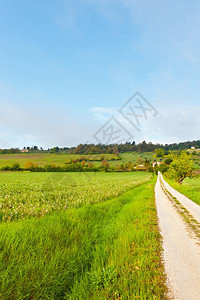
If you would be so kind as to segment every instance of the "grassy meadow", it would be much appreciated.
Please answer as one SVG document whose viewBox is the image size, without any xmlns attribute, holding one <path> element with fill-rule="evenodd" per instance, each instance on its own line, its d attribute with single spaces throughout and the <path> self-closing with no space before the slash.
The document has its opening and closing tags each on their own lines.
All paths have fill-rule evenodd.
<svg viewBox="0 0 200 300">
<path fill-rule="evenodd" d="M 198 155 L 192 155 L 192 158 L 194 162 L 194 169 L 199 170 L 200 168 L 200 156 Z"/>
<path fill-rule="evenodd" d="M 121 158 L 122 156 L 122 161 L 126 163 L 127 162 L 132 161 L 130 162 L 136 163 L 139 158 L 140 160 L 140 158 L 144 160 L 146 159 L 150 161 L 151 162 L 153 162 L 154 158 L 154 153 L 152 152 L 147 152 L 139 153 L 133 152 L 135 153 L 120 153 Z"/>
<path fill-rule="evenodd" d="M 183 181 L 182 185 L 181 185 L 171 180 L 172 181 L 167 180 L 172 186 L 180 192 L 185 195 L 189 198 L 195 202 L 199 205 L 200 205 L 200 177 L 198 176 L 196 177 L 183 179 L 185 180 Z"/>
<path fill-rule="evenodd" d="M 103 155 L 108 161 L 112 159 L 116 159 L 118 155 L 112 154 L 105 154 L 91 155 L 69 154 L 61 154 L 39 153 L 21 153 L 19 154 L 0 154 L 0 167 L 10 166 L 15 163 L 19 163 L 21 167 L 25 166 L 26 162 L 30 161 L 41 166 L 43 166 L 47 164 L 54 164 L 58 166 L 64 166 L 66 162 L 67 163 L 68 163 L 72 160 L 76 160 L 78 158 L 85 158 L 85 160 L 89 159 L 97 164 L 99 159 L 100 160 Z"/>
<path fill-rule="evenodd" d="M 68 197 L 73 194 L 75 190 L 80 188 L 85 197 L 84 205 L 63 210 L 54 210 L 50 213 L 40 218 L 26 216 L 22 219 L 1 222 L 0 229 L 1 266 L 0 271 L 0 299 L 7 299 L 89 299 L 164 299 L 166 290 L 162 264 L 160 258 L 161 250 L 154 196 L 154 190 L 155 178 L 151 179 L 153 175 L 146 173 L 128 173 L 119 178 L 117 173 L 111 174 L 102 173 L 93 178 L 94 182 L 89 184 L 83 177 L 79 177 L 75 187 L 73 182 L 69 183 L 69 192 Z M 11 206 L 13 202 L 20 202 L 24 198 L 24 204 L 31 199 L 43 207 L 50 197 L 43 197 L 49 191 L 40 192 L 42 187 L 47 178 L 35 178 L 30 176 L 35 175 L 45 176 L 44 174 L 18 173 L 1 174 L 1 193 L 6 191 L 0 202 L 7 196 Z M 59 197 L 64 196 L 67 191 L 66 187 L 59 192 L 63 182 L 57 179 L 54 192 L 55 196 L 54 201 Z M 35 198 L 31 196 L 36 190 Z M 29 190 L 26 189 L 29 180 Z M 95 200 L 91 201 L 93 194 Z M 78 199 L 77 194 L 73 199 Z M 55 189 L 58 183 L 59 189 Z M 11 179 L 10 175 L 16 176 Z M 2 177 L 8 175 L 7 179 Z M 64 202 L 68 202 L 66 197 Z"/>
</svg>

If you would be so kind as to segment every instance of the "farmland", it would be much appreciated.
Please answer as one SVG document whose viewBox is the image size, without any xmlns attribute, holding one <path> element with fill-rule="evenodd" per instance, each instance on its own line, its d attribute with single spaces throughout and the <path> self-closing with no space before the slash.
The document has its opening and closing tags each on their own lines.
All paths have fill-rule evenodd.
<svg viewBox="0 0 200 300">
<path fill-rule="evenodd" d="M 150 173 L 133 173 L 114 174 L 98 173 L 89 179 L 79 174 L 67 174 L 72 177 L 63 178 L 64 174 L 22 173 L 1 174 L 1 203 L 7 200 L 7 210 L 3 213 L 8 214 L 10 208 L 14 213 L 16 209 L 19 216 L 5 221 L 0 224 L 0 236 L 1 258 L 0 283 L 1 299 L 17 299 L 138 299 L 163 299 L 166 291 L 162 265 L 160 259 L 160 235 L 158 231 L 153 189 L 155 180 Z M 33 207 L 42 208 L 42 213 L 37 215 L 44 217 L 34 218 Z M 17 208 L 22 205 L 23 209 Z M 53 203 L 55 207 L 51 209 Z"/>
<path fill-rule="evenodd" d="M 4 221 L 25 218 L 23 217 L 43 216 L 48 213 L 63 211 L 71 207 L 78 207 L 87 204 L 100 202 L 115 196 L 117 196 L 138 185 L 148 181 L 153 176 L 149 173 L 145 173 L 137 172 L 136 174 L 130 173 L 121 174 L 107 173 L 37 173 L 22 172 L 18 173 L 0 173 L 0 188 L 1 192 L 0 196 L 1 214 L 1 220 Z"/>
<path fill-rule="evenodd" d="M 136 163 L 139 158 L 145 159 L 146 158 L 153 162 L 153 153 L 120 153 L 121 160 L 118 160 L 118 156 L 114 154 L 106 154 L 90 155 L 68 154 L 61 154 L 39 153 L 31 153 L 9 154 L 0 154 L 0 167 L 11 166 L 12 164 L 19 163 L 22 168 L 24 167 L 26 163 L 30 161 L 35 164 L 42 166 L 49 164 L 57 165 L 61 167 L 68 163 L 72 160 L 76 160 L 81 158 L 93 162 L 98 167 L 101 163 L 102 157 L 107 160 L 108 160 L 111 165 L 116 165 L 122 163 L 126 163 L 130 161 Z"/>
<path fill-rule="evenodd" d="M 78 158 L 82 158 L 86 160 L 88 159 L 95 162 L 100 161 L 102 156 L 106 158 L 108 160 L 117 159 L 117 155 L 113 154 L 91 155 L 61 154 L 39 153 L 21 153 L 19 154 L 0 154 L 0 167 L 9 166 L 10 166 L 15 163 L 19 163 L 21 167 L 24 167 L 26 162 L 30 161 L 39 165 L 39 166 L 43 166 L 46 164 L 54 164 L 60 166 L 64 166 L 65 163 L 69 163 L 70 160 L 75 160 Z"/>
</svg>

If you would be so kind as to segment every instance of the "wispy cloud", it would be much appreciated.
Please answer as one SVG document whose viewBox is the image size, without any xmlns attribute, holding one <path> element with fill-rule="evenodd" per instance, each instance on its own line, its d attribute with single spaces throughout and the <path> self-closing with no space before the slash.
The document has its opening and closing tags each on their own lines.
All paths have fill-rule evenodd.
<svg viewBox="0 0 200 300">
<path fill-rule="evenodd" d="M 199 135 L 200 121 L 199 117 L 200 113 L 200 106 L 188 105 L 182 105 L 180 106 L 175 104 L 167 107 L 157 106 L 156 108 L 159 112 L 156 117 L 149 117 L 147 120 L 141 119 L 140 130 L 139 132 L 125 119 L 119 114 L 117 110 L 113 110 L 109 108 L 94 108 L 90 111 L 96 113 L 96 111 L 100 114 L 101 126 L 103 126 L 110 117 L 113 116 L 133 135 L 135 140 L 139 142 L 143 140 L 150 141 L 157 143 L 167 143 L 183 141 L 188 140 L 195 140 L 199 139 Z"/>
<path fill-rule="evenodd" d="M 112 116 L 116 115 L 117 111 L 117 109 L 108 108 L 102 107 L 93 107 L 89 110 L 95 118 L 96 119 L 100 121 L 106 121 L 106 119 Z"/>
<path fill-rule="evenodd" d="M 199 117 L 200 113 L 200 106 L 186 105 L 179 106 L 171 106 L 167 108 L 159 107 L 159 112 L 158 116 L 154 119 L 149 119 L 143 131 L 144 135 L 144 138 L 150 140 L 165 143 L 175 142 L 182 141 L 191 140 L 195 140 L 199 139 L 199 135 L 200 121 Z"/>
<path fill-rule="evenodd" d="M 36 145 L 46 147 L 51 147 L 56 145 L 63 146 L 75 145 L 81 142 L 85 142 L 90 134 L 90 127 L 87 123 L 79 122 L 79 117 L 74 111 L 73 116 L 68 113 L 65 108 L 61 109 L 51 105 L 45 110 L 40 111 L 39 107 L 33 107 L 21 105 L 6 101 L 1 100 L 0 103 L 0 123 L 1 132 L 0 137 L 0 148 L 9 147 L 19 147 Z"/>
</svg>

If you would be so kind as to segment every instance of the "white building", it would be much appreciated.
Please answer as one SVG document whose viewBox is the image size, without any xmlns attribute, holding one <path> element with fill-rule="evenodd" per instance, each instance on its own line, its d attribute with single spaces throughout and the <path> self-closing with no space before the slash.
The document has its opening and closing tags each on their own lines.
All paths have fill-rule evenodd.
<svg viewBox="0 0 200 300">
<path fill-rule="evenodd" d="M 156 165 L 159 166 L 163 163 L 161 162 L 153 162 L 152 166 L 153 166 L 154 169 Z"/>
</svg>

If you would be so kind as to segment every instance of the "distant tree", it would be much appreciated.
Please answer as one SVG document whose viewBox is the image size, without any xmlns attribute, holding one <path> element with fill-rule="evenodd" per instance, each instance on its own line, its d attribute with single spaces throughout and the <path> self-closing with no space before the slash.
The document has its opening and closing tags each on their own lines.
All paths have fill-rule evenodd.
<svg viewBox="0 0 200 300">
<path fill-rule="evenodd" d="M 107 159 L 104 159 L 101 164 L 102 166 L 106 166 L 107 164 Z"/>
<path fill-rule="evenodd" d="M 88 168 L 91 168 L 95 165 L 91 162 L 88 163 Z"/>
<path fill-rule="evenodd" d="M 107 161 L 106 159 L 102 161 L 101 166 L 102 170 L 107 171 L 108 170 L 110 165 Z"/>
<path fill-rule="evenodd" d="M 152 168 L 150 167 L 152 167 L 149 160 L 146 158 L 145 157 L 144 166 L 147 172 L 148 171 Z"/>
<path fill-rule="evenodd" d="M 34 162 L 29 161 L 28 160 L 25 164 L 24 168 L 27 170 L 34 171 L 37 169 L 38 169 L 38 165 L 33 163 Z"/>
<path fill-rule="evenodd" d="M 113 148 L 112 153 L 117 154 L 115 155 L 119 155 L 119 153 L 118 146 L 116 144 Z"/>
<path fill-rule="evenodd" d="M 85 166 L 86 165 L 86 161 L 84 160 L 82 160 L 81 163 L 82 166 Z"/>
<path fill-rule="evenodd" d="M 165 154 L 165 152 L 163 148 L 158 148 L 160 149 L 155 149 L 155 157 L 163 157 Z"/>
<path fill-rule="evenodd" d="M 3 169 L 1 170 L 5 171 L 9 171 L 10 170 L 10 166 L 5 166 L 1 168 Z"/>
<path fill-rule="evenodd" d="M 129 163 L 126 163 L 124 167 L 126 171 L 133 171 L 134 170 L 134 166 L 133 166 L 132 162 L 127 162 Z"/>
<path fill-rule="evenodd" d="M 136 162 L 136 166 L 137 165 L 143 164 L 145 160 L 141 157 L 139 157 Z"/>
<path fill-rule="evenodd" d="M 13 171 L 20 171 L 21 170 L 20 165 L 19 163 L 15 163 L 11 165 L 10 169 Z"/>
<path fill-rule="evenodd" d="M 55 147 L 51 149 L 50 152 L 50 153 L 54 154 L 52 153 L 57 153 L 59 151 L 59 147 Z"/>
<path fill-rule="evenodd" d="M 170 156 L 169 158 L 166 158 L 164 162 L 166 165 L 170 165 L 173 160 Z"/>
</svg>

